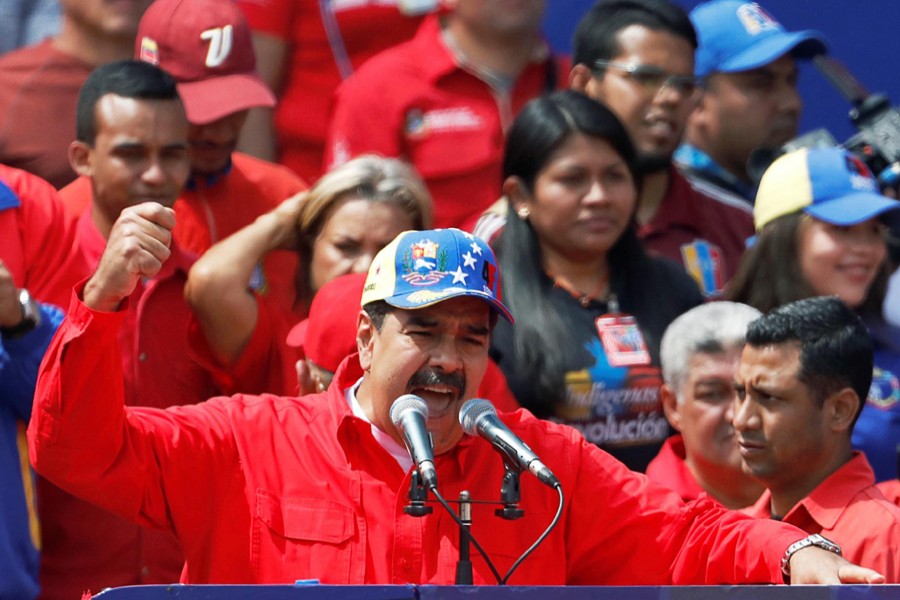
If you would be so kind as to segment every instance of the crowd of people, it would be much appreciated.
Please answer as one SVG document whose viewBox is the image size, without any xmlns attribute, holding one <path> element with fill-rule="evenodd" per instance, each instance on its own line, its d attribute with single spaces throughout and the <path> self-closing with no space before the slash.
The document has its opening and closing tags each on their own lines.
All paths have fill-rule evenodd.
<svg viewBox="0 0 900 600">
<path fill-rule="evenodd" d="M 66 599 L 110 587 L 159 583 L 454 583 L 459 527 L 438 503 L 466 491 L 472 496 L 473 583 L 528 585 L 685 585 L 742 583 L 900 583 L 900 329 L 883 315 L 893 264 L 888 246 L 900 203 L 882 189 L 862 159 L 839 147 L 795 149 L 775 159 L 758 181 L 746 166 L 754 149 L 776 152 L 796 134 L 803 103 L 796 90 L 797 62 L 829 52 L 819 31 L 787 31 L 759 4 L 742 0 L 708 0 L 689 13 L 670 0 L 600 0 L 581 17 L 570 56 L 554 53 L 539 32 L 547 1 L 409 0 L 346 3 L 305 0 L 61 0 L 52 37 L 22 29 L 22 46 L 0 56 L 0 472 L 7 484 L 0 507 L 0 597 Z M 473 397 L 492 401 L 504 426 L 545 462 L 540 481 L 471 430 L 459 414 Z M 428 459 L 393 407 L 411 393 L 427 431 Z M 516 561 L 552 521 L 557 524 L 523 563 Z"/>
</svg>

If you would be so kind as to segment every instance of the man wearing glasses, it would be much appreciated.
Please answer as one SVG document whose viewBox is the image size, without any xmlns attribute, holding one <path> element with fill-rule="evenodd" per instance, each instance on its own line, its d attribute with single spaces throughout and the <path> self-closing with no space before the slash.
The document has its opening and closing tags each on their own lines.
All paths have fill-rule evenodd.
<svg viewBox="0 0 900 600">
<path fill-rule="evenodd" d="M 694 52 L 697 46 L 696 32 L 687 15 L 680 7 L 663 0 L 602 0 L 582 18 L 575 35 L 570 86 L 608 105 L 618 116 L 628 130 L 637 149 L 643 174 L 643 184 L 636 216 L 639 236 L 650 250 L 682 263 L 708 297 L 717 296 L 737 269 L 746 239 L 753 235 L 752 215 L 747 204 L 737 200 L 715 199 L 698 191 L 674 168 L 672 157 L 681 140 L 687 120 L 696 102 L 694 70 Z"/>
<path fill-rule="evenodd" d="M 735 195 L 753 204 L 756 186 L 748 172 L 747 165 L 751 152 L 758 148 L 776 149 L 797 135 L 803 102 L 797 91 L 798 68 L 795 59 L 808 59 L 826 52 L 826 43 L 821 34 L 813 31 L 788 32 L 758 4 L 739 0 L 715 0 L 698 5 L 690 14 L 699 39 L 695 73 L 704 82 L 697 105 L 687 122 L 684 143 L 675 154 L 675 161 L 693 184 L 713 196 Z"/>
</svg>

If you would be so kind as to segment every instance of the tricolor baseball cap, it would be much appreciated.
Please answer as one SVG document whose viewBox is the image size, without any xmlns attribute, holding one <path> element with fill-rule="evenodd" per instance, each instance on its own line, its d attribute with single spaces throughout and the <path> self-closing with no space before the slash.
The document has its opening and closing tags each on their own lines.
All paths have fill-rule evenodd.
<svg viewBox="0 0 900 600">
<path fill-rule="evenodd" d="M 762 176 L 754 205 L 754 219 L 757 232 L 761 232 L 767 224 L 778 218 L 801 210 L 822 221 L 841 226 L 851 226 L 900 208 L 900 202 L 882 195 L 877 182 L 868 167 L 857 157 L 841 148 L 805 148 L 788 153 L 775 160 Z"/>
<path fill-rule="evenodd" d="M 404 309 L 416 309 L 430 306 L 455 297 L 473 297 L 483 299 L 495 311 L 512 324 L 515 320 L 500 299 L 500 275 L 493 252 L 482 239 L 458 229 L 449 228 L 419 231 L 406 231 L 400 234 L 377 254 L 370 267 L 363 291 L 361 303 L 362 307 L 373 301 L 383 300 L 392 306 Z"/>
<path fill-rule="evenodd" d="M 156 0 L 145 12 L 139 24 L 136 42 L 136 58 L 158 66 L 171 74 L 176 79 L 189 122 L 200 125 L 212 122 L 233 113 L 256 107 L 273 107 L 276 102 L 275 96 L 257 73 L 249 27 L 236 3 L 231 0 Z"/>
<path fill-rule="evenodd" d="M 813 30 L 789 32 L 757 3 L 740 0 L 714 0 L 699 5 L 691 11 L 690 18 L 698 35 L 698 48 L 696 53 L 695 72 L 696 77 L 704 77 L 715 72 L 728 73 L 746 71 L 764 66 L 789 53 L 798 58 L 810 58 L 827 52 L 827 42 L 822 34 Z"/>
<path fill-rule="evenodd" d="M 359 312 L 361 294 L 367 273 L 353 273 L 334 278 L 321 287 L 316 293 L 311 303 L 308 317 L 293 327 L 288 334 L 286 341 L 291 346 L 303 348 L 305 357 L 320 367 L 332 372 L 336 371 L 341 361 L 347 356 L 356 352 L 357 316 Z"/>
</svg>

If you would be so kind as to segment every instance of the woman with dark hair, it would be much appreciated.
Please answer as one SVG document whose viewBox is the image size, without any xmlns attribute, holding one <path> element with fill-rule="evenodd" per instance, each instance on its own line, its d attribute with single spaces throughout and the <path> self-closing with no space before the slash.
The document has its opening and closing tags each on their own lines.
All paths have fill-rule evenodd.
<svg viewBox="0 0 900 600">
<path fill-rule="evenodd" d="M 887 229 L 880 216 L 900 208 L 900 203 L 880 194 L 877 183 L 865 165 L 850 153 L 837 148 L 816 148 L 795 151 L 778 158 L 766 171 L 760 183 L 754 207 L 754 218 L 758 236 L 727 289 L 727 298 L 750 305 L 764 312 L 786 303 L 813 296 L 833 295 L 858 312 L 867 323 L 875 345 L 875 367 L 869 396 L 853 432 L 853 446 L 865 451 L 879 481 L 897 477 L 897 451 L 900 435 L 900 331 L 884 322 L 881 311 L 889 276 L 886 239 Z"/>
<path fill-rule="evenodd" d="M 584 432 L 586 438 L 612 453 L 632 469 L 643 471 L 669 433 L 660 398 L 659 342 L 667 325 L 677 316 L 703 301 L 695 282 L 675 263 L 646 255 L 634 232 L 634 220 L 639 182 L 632 143 L 621 123 L 605 106 L 577 92 L 565 91 L 531 101 L 512 124 L 506 147 L 503 190 L 509 202 L 507 224 L 498 242 L 504 296 L 517 321 L 514 328 L 498 322 L 493 338 L 492 351 L 518 401 L 538 416 L 572 424 Z"/>
</svg>

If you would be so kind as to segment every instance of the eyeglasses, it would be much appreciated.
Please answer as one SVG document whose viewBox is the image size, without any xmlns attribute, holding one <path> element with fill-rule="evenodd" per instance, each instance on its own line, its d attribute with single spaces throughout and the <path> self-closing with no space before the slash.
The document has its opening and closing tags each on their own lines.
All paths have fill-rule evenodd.
<svg viewBox="0 0 900 600">
<path fill-rule="evenodd" d="M 669 87 L 686 96 L 691 96 L 699 84 L 696 78 L 692 76 L 673 75 L 658 67 L 651 65 L 634 65 L 599 59 L 594 62 L 594 67 L 600 70 L 609 68 L 618 70 L 649 92 L 657 93 L 664 87 Z"/>
</svg>

